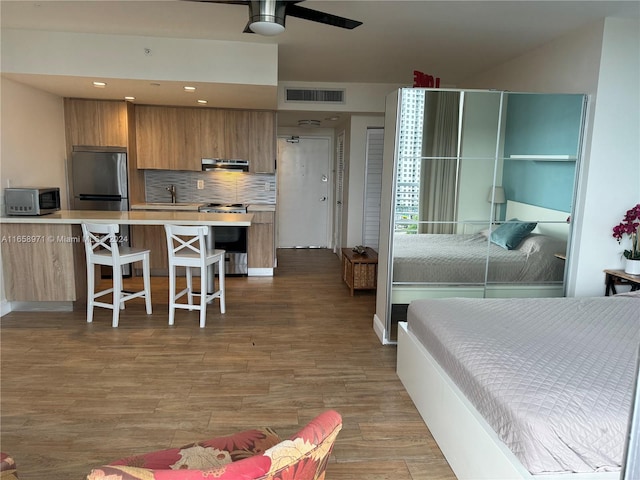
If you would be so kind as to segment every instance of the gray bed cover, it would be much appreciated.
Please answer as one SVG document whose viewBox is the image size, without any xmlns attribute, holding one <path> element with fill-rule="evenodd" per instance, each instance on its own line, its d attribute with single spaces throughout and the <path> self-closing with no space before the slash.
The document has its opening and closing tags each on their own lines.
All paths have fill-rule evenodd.
<svg viewBox="0 0 640 480">
<path fill-rule="evenodd" d="M 393 282 L 466 283 L 484 283 L 487 255 L 490 259 L 487 275 L 487 281 L 502 283 L 521 282 L 536 283 L 563 282 L 564 262 L 553 256 L 566 250 L 566 242 L 539 235 L 531 235 L 518 249 L 508 250 L 488 242 L 486 235 L 479 233 L 462 235 L 448 234 L 434 234 L 394 235 L 393 262 Z M 533 249 L 527 248 L 531 242 L 536 242 Z"/>
<path fill-rule="evenodd" d="M 486 420 L 531 473 L 613 471 L 620 470 L 633 388 L 636 356 L 640 339 L 640 297 L 602 297 L 592 298 L 483 299 L 438 299 L 413 301 L 408 309 L 408 329 L 414 333 Z"/>
</svg>

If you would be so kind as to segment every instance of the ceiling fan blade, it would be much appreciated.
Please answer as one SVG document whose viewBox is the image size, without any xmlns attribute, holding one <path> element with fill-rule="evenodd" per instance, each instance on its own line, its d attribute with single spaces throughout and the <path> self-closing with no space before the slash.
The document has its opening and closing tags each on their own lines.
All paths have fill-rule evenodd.
<svg viewBox="0 0 640 480">
<path fill-rule="evenodd" d="M 287 2 L 286 9 L 286 15 L 325 24 L 347 29 L 353 29 L 363 24 L 362 22 L 345 18 L 296 5 L 296 4 Z"/>
<path fill-rule="evenodd" d="M 183 1 L 188 1 L 204 3 L 212 3 L 227 4 L 244 5 L 248 5 L 250 2 L 250 0 L 185 0 Z"/>
<path fill-rule="evenodd" d="M 252 31 L 250 27 L 251 23 L 252 23 L 251 20 L 249 20 L 246 25 L 242 33 L 248 33 L 253 34 L 256 33 Z"/>
</svg>

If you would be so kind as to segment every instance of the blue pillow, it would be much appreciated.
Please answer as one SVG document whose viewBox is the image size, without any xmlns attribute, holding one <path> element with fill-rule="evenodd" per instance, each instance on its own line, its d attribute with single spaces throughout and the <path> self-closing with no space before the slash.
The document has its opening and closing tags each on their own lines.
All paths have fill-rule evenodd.
<svg viewBox="0 0 640 480">
<path fill-rule="evenodd" d="M 519 221 L 516 217 L 501 225 L 495 230 L 491 234 L 490 238 L 491 242 L 506 249 L 511 250 L 515 249 L 520 244 L 522 240 L 530 234 L 532 230 L 536 227 L 537 223 L 524 222 Z"/>
</svg>

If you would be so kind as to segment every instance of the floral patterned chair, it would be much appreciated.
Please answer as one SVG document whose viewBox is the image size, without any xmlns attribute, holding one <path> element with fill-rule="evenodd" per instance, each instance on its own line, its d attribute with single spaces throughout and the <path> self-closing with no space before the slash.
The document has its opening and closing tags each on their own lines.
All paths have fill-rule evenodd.
<svg viewBox="0 0 640 480">
<path fill-rule="evenodd" d="M 319 415 L 289 439 L 281 441 L 275 432 L 268 428 L 252 430 L 225 437 L 221 437 L 179 448 L 160 451 L 122 459 L 105 466 L 94 468 L 88 476 L 87 480 L 289 480 L 324 480 L 326 467 L 337 436 L 342 426 L 342 419 L 339 413 L 329 410 Z"/>
<path fill-rule="evenodd" d="M 11 456 L 4 452 L 0 452 L 0 480 L 11 480 L 18 479 L 17 471 L 15 461 Z"/>
</svg>

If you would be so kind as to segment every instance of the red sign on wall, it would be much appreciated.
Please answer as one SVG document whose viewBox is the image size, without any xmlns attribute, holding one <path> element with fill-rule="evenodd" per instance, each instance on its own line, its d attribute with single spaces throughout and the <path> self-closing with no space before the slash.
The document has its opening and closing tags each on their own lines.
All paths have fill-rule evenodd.
<svg viewBox="0 0 640 480">
<path fill-rule="evenodd" d="M 440 88 L 440 78 L 418 71 L 413 71 L 414 79 L 413 88 Z"/>
</svg>

